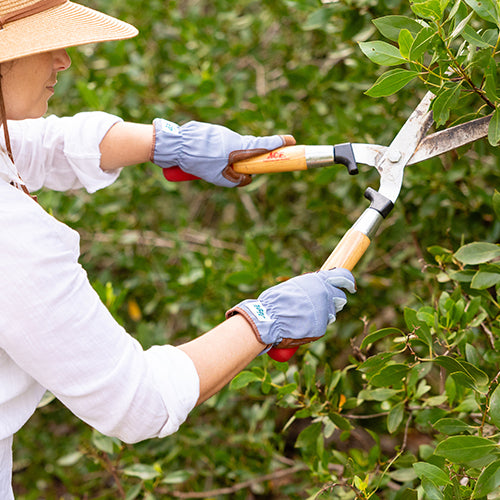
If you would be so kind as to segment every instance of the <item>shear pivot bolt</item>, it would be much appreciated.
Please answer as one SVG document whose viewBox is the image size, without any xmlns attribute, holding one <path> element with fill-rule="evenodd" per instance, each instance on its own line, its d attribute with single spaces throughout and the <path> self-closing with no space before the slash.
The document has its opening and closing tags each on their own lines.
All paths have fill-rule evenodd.
<svg viewBox="0 0 500 500">
<path fill-rule="evenodd" d="M 389 154 L 388 158 L 390 162 L 395 163 L 396 163 L 400 161 L 402 155 L 401 154 L 399 151 L 391 151 Z"/>
</svg>

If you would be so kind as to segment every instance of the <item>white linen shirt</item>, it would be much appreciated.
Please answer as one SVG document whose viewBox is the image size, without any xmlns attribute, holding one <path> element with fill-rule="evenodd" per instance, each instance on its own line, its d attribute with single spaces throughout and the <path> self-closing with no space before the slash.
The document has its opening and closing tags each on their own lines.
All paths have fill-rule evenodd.
<svg viewBox="0 0 500 500">
<path fill-rule="evenodd" d="M 11 484 L 12 454 L 12 436 L 31 416 L 45 391 L 49 390 L 77 416 L 101 432 L 128 442 L 135 442 L 153 437 L 163 437 L 176 431 L 195 405 L 199 395 L 199 380 L 194 364 L 184 352 L 172 346 L 155 346 L 145 351 L 113 318 L 89 283 L 86 273 L 79 264 L 79 234 L 58 221 L 22 191 L 12 186 L 9 182 L 18 180 L 16 171 L 5 152 L 0 152 L 0 479 L 0 499 L 14 499 Z M 100 158 L 99 145 L 107 130 L 120 119 L 102 112 L 89 112 L 66 118 L 52 117 L 9 123 L 14 158 L 21 177 L 32 191 L 44 186 L 60 191 L 83 187 L 92 192 L 111 184 L 118 176 L 118 172 L 105 172 L 99 166 Z"/>
</svg>

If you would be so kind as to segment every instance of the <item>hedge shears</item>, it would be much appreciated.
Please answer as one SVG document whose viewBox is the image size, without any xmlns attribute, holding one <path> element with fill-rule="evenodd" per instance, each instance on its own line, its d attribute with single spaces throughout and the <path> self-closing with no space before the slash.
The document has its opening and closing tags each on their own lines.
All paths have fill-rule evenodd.
<svg viewBox="0 0 500 500">
<path fill-rule="evenodd" d="M 325 270 L 341 267 L 352 270 L 367 250 L 380 225 L 392 210 L 401 190 L 405 167 L 434 157 L 487 136 L 491 114 L 432 134 L 427 134 L 433 122 L 431 107 L 433 94 L 428 92 L 415 109 L 389 146 L 370 144 L 346 143 L 333 146 L 303 145 L 287 146 L 231 165 L 237 173 L 254 174 L 284 172 L 306 170 L 338 164 L 344 164 L 351 175 L 358 174 L 357 164 L 362 164 L 374 167 L 380 175 L 380 183 L 378 191 L 368 186 L 365 192 L 365 196 L 371 204 L 358 218 L 346 233 L 320 269 Z M 184 172 L 178 167 L 164 168 L 164 174 L 168 181 L 178 181 L 198 179 Z M 292 357 L 297 348 L 278 349 L 274 348 L 267 353 L 276 361 L 287 361 Z"/>
</svg>

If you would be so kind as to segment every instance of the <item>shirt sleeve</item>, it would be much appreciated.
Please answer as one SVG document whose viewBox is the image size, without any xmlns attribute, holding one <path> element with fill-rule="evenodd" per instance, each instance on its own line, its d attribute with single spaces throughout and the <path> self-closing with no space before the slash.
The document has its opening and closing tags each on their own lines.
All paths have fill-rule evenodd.
<svg viewBox="0 0 500 500">
<path fill-rule="evenodd" d="M 52 217 L 26 195 L 5 182 L 0 187 L 0 235 L 2 254 L 0 261 L 0 279 L 3 291 L 0 295 L 0 345 L 16 364 L 49 390 L 80 418 L 106 435 L 115 436 L 126 442 L 134 442 L 153 437 L 161 437 L 176 431 L 195 405 L 199 395 L 199 378 L 192 360 L 181 350 L 169 345 L 153 347 L 146 350 L 116 322 L 89 283 L 86 273 L 78 263 L 79 249 L 79 234 Z"/>
<path fill-rule="evenodd" d="M 83 188 L 91 193 L 108 186 L 116 180 L 121 170 L 105 171 L 100 168 L 100 152 L 99 145 L 106 134 L 113 125 L 122 121 L 119 117 L 103 112 L 83 112 L 71 117 L 57 117 L 53 115 L 43 118 L 8 122 L 9 131 L 15 163 L 22 178 L 32 192 L 44 187 L 60 191 Z"/>
</svg>

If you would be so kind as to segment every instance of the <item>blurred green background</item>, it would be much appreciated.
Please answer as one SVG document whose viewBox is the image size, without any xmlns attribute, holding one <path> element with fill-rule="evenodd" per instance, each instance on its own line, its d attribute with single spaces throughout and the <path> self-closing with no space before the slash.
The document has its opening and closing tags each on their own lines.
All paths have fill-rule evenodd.
<svg viewBox="0 0 500 500">
<path fill-rule="evenodd" d="M 408 2 L 397 0 L 299 1 L 155 0 L 98 0 L 81 2 L 137 25 L 141 35 L 131 40 L 69 50 L 74 64 L 60 78 L 49 112 L 66 116 L 85 110 L 103 110 L 135 122 L 149 123 L 157 116 L 179 123 L 196 120 L 222 124 L 240 133 L 258 135 L 292 133 L 299 144 L 334 144 L 355 141 L 388 145 L 426 90 L 414 83 L 390 98 L 374 99 L 363 94 L 382 71 L 362 54 L 357 42 L 381 38 L 371 21 L 378 16 L 409 13 Z M 309 172 L 261 175 L 245 188 L 229 190 L 200 182 L 168 184 L 158 167 L 149 164 L 125 169 L 116 184 L 95 194 L 39 192 L 40 204 L 81 233 L 82 265 L 114 315 L 145 347 L 160 343 L 178 344 L 195 337 L 221 322 L 227 309 L 244 298 L 252 297 L 281 279 L 319 268 L 346 230 L 368 204 L 362 195 L 367 186 L 378 187 L 378 174 L 362 165 L 358 176 L 350 177 L 342 165 Z M 299 419 L 283 431 L 291 411 L 276 405 L 275 397 L 254 387 L 238 391 L 227 388 L 197 410 L 175 436 L 128 446 L 97 435 L 55 400 L 39 410 L 16 437 L 14 484 L 18 499 L 215 498 L 306 498 L 309 490 L 322 487 L 293 446 L 301 425 Z M 456 152 L 408 168 L 399 203 L 356 270 L 358 291 L 324 340 L 309 348 L 319 365 L 339 369 L 347 366 L 354 347 L 368 330 L 403 324 L 402 308 L 433 300 L 440 287 L 428 248 L 435 245 L 451 249 L 474 239 L 497 241 L 500 231 L 491 202 L 497 177 L 498 151 L 481 141 L 462 157 Z M 295 465 L 293 473 L 218 495 L 190 496 L 186 492 L 220 490 Z M 253 362 L 278 378 L 283 374 L 266 355 Z M 292 361 L 292 371 L 303 370 L 307 349 L 303 347 Z"/>
</svg>

